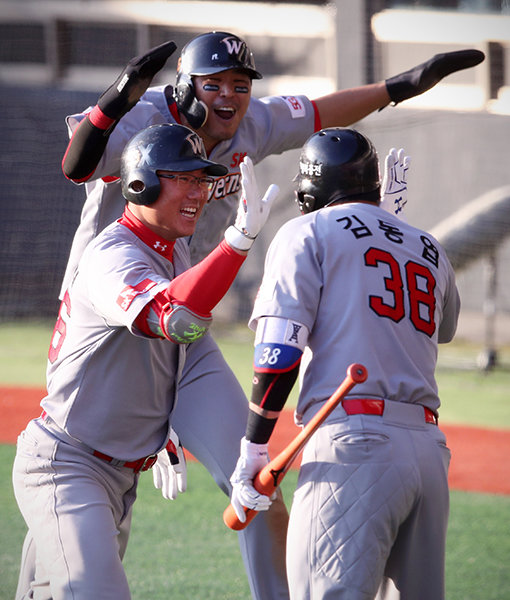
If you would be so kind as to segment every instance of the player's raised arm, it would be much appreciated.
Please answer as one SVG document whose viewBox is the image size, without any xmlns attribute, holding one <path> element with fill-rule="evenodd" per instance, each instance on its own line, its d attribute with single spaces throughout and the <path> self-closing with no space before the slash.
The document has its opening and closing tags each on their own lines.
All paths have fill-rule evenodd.
<svg viewBox="0 0 510 600">
<path fill-rule="evenodd" d="M 140 98 L 146 91 L 155 75 L 163 66 L 176 49 L 174 41 L 169 41 L 150 50 L 146 53 L 131 59 L 114 83 L 101 95 L 95 107 L 87 114 L 74 133 L 69 143 L 62 161 L 62 168 L 66 177 L 77 182 L 86 181 L 93 173 L 102 155 L 110 134 L 120 119 L 133 108 Z"/>
<path fill-rule="evenodd" d="M 186 328 L 192 320 L 203 333 L 207 331 L 211 321 L 211 312 L 229 289 L 245 259 L 249 250 L 268 218 L 271 206 L 278 192 L 278 186 L 270 185 L 263 196 L 259 191 L 251 159 L 246 156 L 241 166 L 243 192 L 240 200 L 236 222 L 225 233 L 225 239 L 207 256 L 200 262 L 171 281 L 165 291 L 153 299 L 137 322 L 142 331 L 149 331 L 155 332 L 177 343 L 183 343 L 185 336 L 182 327 Z M 197 339 L 193 337 L 190 341 Z"/>
<path fill-rule="evenodd" d="M 328 95 L 316 99 L 315 103 L 319 114 L 322 127 L 343 126 L 348 126 L 362 119 L 371 113 L 386 106 L 391 102 L 395 104 L 422 94 L 433 87 L 445 77 L 460 70 L 473 67 L 481 63 L 485 57 L 484 53 L 475 49 L 468 49 L 434 55 L 431 59 L 408 70 L 377 83 L 334 92 Z"/>
</svg>

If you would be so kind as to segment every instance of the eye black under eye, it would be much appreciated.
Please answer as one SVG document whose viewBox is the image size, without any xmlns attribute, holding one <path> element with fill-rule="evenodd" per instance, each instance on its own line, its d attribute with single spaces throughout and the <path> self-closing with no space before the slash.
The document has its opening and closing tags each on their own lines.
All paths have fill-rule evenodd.
<svg viewBox="0 0 510 600">
<path fill-rule="evenodd" d="M 248 93 L 249 91 L 249 90 L 248 86 L 236 86 L 235 88 L 235 92 L 238 93 Z"/>
<path fill-rule="evenodd" d="M 203 90 L 206 91 L 218 91 L 219 89 L 219 85 L 207 83 L 203 85 Z"/>
</svg>

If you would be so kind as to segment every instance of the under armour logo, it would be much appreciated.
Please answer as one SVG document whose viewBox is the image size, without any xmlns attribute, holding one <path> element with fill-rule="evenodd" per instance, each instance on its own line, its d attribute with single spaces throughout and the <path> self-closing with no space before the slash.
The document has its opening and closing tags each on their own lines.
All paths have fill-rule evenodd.
<svg viewBox="0 0 510 600">
<path fill-rule="evenodd" d="M 395 214 L 397 214 L 402 211 L 404 207 L 407 203 L 407 200 L 403 201 L 403 198 L 401 197 L 394 199 L 395 209 Z"/>
<path fill-rule="evenodd" d="M 246 44 L 242 41 L 232 37 L 226 37 L 220 41 L 227 46 L 227 50 L 229 54 L 239 55 L 243 49 Z"/>
<path fill-rule="evenodd" d="M 150 155 L 150 153 L 154 145 L 155 144 L 148 144 L 145 146 L 140 145 L 138 148 L 140 152 L 140 158 L 137 166 L 141 166 L 145 164 L 150 165 L 152 161 Z"/>
<path fill-rule="evenodd" d="M 167 248 L 167 245 L 162 243 L 159 240 L 154 243 L 153 248 L 161 252 L 165 252 Z"/>
<path fill-rule="evenodd" d="M 201 156 L 203 152 L 203 143 L 201 139 L 195 134 L 189 134 L 186 139 L 190 144 L 192 148 L 193 153 Z"/>
</svg>

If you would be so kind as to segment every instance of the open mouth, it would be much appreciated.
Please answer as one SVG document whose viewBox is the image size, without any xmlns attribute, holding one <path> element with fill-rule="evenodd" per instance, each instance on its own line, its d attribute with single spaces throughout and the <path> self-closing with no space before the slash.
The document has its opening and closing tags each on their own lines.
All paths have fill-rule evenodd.
<svg viewBox="0 0 510 600">
<path fill-rule="evenodd" d="M 220 118 L 224 120 L 228 120 L 232 119 L 236 112 L 236 110 L 232 107 L 221 107 L 219 108 L 215 108 L 214 111 L 216 115 Z"/>
<path fill-rule="evenodd" d="M 196 207 L 185 207 L 180 210 L 180 214 L 187 218 L 193 219 L 196 217 L 198 210 Z"/>
</svg>

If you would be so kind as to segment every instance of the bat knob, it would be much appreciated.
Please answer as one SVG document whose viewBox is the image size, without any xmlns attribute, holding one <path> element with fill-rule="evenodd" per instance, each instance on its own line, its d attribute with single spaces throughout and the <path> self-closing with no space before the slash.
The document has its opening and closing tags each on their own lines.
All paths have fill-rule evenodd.
<svg viewBox="0 0 510 600">
<path fill-rule="evenodd" d="M 367 378 L 368 374 L 366 367 L 364 365 L 357 363 L 353 363 L 348 368 L 347 373 L 355 383 L 360 383 L 364 382 Z"/>
</svg>

